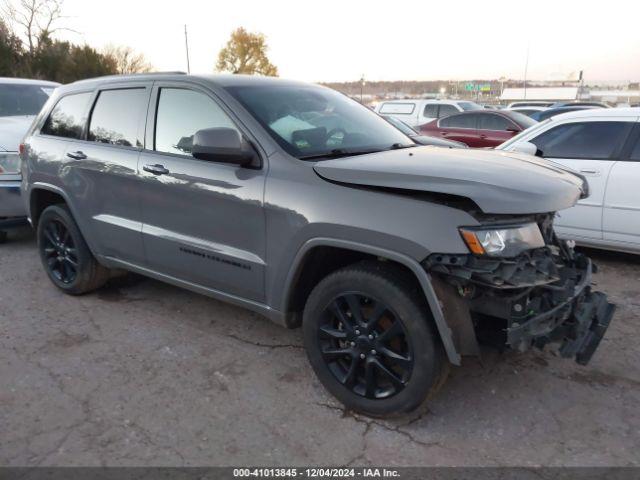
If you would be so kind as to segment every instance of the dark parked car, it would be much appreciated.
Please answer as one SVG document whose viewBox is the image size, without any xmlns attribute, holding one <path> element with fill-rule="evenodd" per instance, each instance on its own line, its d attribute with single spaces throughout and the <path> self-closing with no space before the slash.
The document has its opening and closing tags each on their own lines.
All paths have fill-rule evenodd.
<svg viewBox="0 0 640 480">
<path fill-rule="evenodd" d="M 592 265 L 589 259 L 555 237 L 553 226 L 555 211 L 567 209 L 587 194 L 586 180 L 570 170 L 533 157 L 490 150 L 422 148 L 366 107 L 328 88 L 267 77 L 149 74 L 87 80 L 60 87 L 30 128 L 21 150 L 24 175 L 21 192 L 31 221 L 37 228 L 38 248 L 44 271 L 56 288 L 73 296 L 96 290 L 121 269 L 132 271 L 251 309 L 289 328 L 301 327 L 308 359 L 323 385 L 349 409 L 378 416 L 414 411 L 444 379 L 447 363 L 460 364 L 462 356 L 479 354 L 479 341 L 490 337 L 519 352 L 557 342 L 559 355 L 586 365 L 600 342 L 614 311 L 603 293 L 591 291 Z"/>
<path fill-rule="evenodd" d="M 557 115 L 574 111 L 594 109 L 599 107 L 587 106 L 568 106 L 562 107 L 552 108 L 542 111 L 536 113 L 531 115 L 532 119 L 540 122 L 553 117 Z"/>
<path fill-rule="evenodd" d="M 418 127 L 423 134 L 447 139 L 462 142 L 471 147 L 479 148 L 486 147 L 495 147 L 537 123 L 536 121 L 520 113 L 506 110 L 494 111 L 482 111 L 464 112 L 436 120 Z"/>
<path fill-rule="evenodd" d="M 394 117 L 382 115 L 382 117 L 403 133 L 409 137 L 416 143 L 420 145 L 437 146 L 451 148 L 469 148 L 465 143 L 439 138 L 431 136 L 423 135 L 405 122 Z"/>
</svg>

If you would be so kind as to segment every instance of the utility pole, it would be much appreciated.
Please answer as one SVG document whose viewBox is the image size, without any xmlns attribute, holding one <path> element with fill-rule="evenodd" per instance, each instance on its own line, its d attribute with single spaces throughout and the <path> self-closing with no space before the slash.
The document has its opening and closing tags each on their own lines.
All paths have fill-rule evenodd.
<svg viewBox="0 0 640 480">
<path fill-rule="evenodd" d="M 528 67 L 529 59 L 530 47 L 530 43 L 528 43 L 527 47 L 526 58 L 524 76 L 524 98 L 526 101 L 527 97 L 527 81 Z"/>
<path fill-rule="evenodd" d="M 187 73 L 190 74 L 190 65 L 189 54 L 188 35 L 187 30 L 187 26 L 185 23 L 184 27 L 185 43 L 186 54 L 187 68 Z"/>
</svg>

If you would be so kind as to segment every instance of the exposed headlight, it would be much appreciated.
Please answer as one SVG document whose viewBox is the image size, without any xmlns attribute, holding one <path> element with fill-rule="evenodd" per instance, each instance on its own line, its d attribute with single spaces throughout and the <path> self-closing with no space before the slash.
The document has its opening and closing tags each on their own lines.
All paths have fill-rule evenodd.
<svg viewBox="0 0 640 480">
<path fill-rule="evenodd" d="M 501 228 L 461 228 L 460 231 L 463 238 L 470 251 L 477 255 L 484 255 L 500 257 L 513 257 L 527 250 L 543 247 L 545 243 L 537 223 L 530 223 L 525 225 Z"/>
<path fill-rule="evenodd" d="M 18 153 L 0 153 L 0 174 L 15 174 L 20 173 L 20 158 Z"/>
</svg>

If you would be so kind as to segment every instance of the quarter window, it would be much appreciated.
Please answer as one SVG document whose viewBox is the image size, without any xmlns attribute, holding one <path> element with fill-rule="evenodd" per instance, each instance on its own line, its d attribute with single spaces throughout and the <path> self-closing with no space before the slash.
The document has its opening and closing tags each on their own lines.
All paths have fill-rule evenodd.
<svg viewBox="0 0 640 480">
<path fill-rule="evenodd" d="M 101 91 L 98 97 L 91 116 L 89 131 L 89 140 L 107 144 L 134 147 L 142 147 L 139 132 L 139 126 L 146 107 L 146 89 L 142 88 L 122 89 Z"/>
<path fill-rule="evenodd" d="M 579 122 L 560 125 L 545 132 L 530 141 L 539 148 L 542 156 L 550 158 L 586 159 L 606 160 L 610 159 L 616 150 L 625 140 L 632 126 L 631 122 L 616 122 L 597 121 L 593 122 Z"/>
<path fill-rule="evenodd" d="M 415 104 L 411 103 L 395 103 L 387 102 L 382 105 L 379 112 L 381 114 L 412 114 L 415 108 Z"/>
<path fill-rule="evenodd" d="M 155 140 L 155 151 L 185 155 L 191 155 L 193 136 L 198 130 L 210 128 L 236 128 L 232 121 L 220 107 L 209 97 L 205 94 L 186 89 L 172 88 L 161 88 L 156 117 Z"/>
<path fill-rule="evenodd" d="M 86 119 L 86 114 L 87 106 L 91 93 L 82 93 L 69 95 L 60 99 L 47 119 L 41 131 L 42 134 L 75 139 L 81 139 Z"/>
</svg>

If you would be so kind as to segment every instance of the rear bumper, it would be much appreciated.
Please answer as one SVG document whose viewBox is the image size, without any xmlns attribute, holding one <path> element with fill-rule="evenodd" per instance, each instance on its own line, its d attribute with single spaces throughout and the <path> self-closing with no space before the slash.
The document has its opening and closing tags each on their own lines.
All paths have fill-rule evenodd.
<svg viewBox="0 0 640 480">
<path fill-rule="evenodd" d="M 3 180 L 0 175 L 0 221 L 7 218 L 26 217 L 25 207 L 21 198 L 20 180 Z"/>
</svg>

